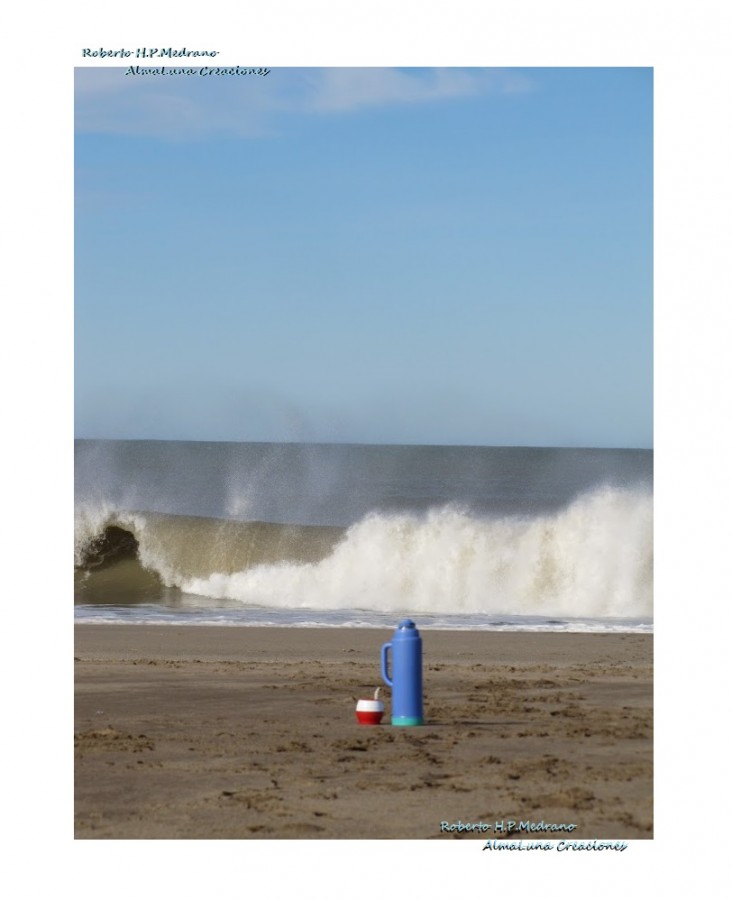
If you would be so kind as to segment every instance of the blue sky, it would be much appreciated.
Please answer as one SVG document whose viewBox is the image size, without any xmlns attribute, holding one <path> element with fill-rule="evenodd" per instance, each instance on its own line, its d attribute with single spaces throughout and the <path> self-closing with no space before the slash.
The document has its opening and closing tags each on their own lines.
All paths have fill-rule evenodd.
<svg viewBox="0 0 732 900">
<path fill-rule="evenodd" d="M 652 71 L 648 69 L 273 69 L 266 77 L 130 75 L 122 68 L 77 69 L 75 285 L 76 432 L 79 437 L 648 447 L 652 446 Z"/>
</svg>

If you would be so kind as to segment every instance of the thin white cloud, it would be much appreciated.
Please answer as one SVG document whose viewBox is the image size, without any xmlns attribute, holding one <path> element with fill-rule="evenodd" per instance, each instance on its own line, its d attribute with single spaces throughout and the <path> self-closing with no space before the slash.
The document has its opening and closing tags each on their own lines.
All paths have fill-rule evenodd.
<svg viewBox="0 0 732 900">
<path fill-rule="evenodd" d="M 273 69 L 268 76 L 209 75 L 127 75 L 127 67 L 77 68 L 76 77 L 76 127 L 78 132 L 141 135 L 172 139 L 195 139 L 211 134 L 227 134 L 242 137 L 256 137 L 282 128 L 287 115 L 336 115 L 352 113 L 361 109 L 431 103 L 490 94 L 516 93 L 531 90 L 531 79 L 519 70 L 467 69 L 327 68 L 323 69 Z"/>
<path fill-rule="evenodd" d="M 530 83 L 526 76 L 498 70 L 439 69 L 413 70 L 376 68 L 370 69 L 340 69 L 319 69 L 311 78 L 312 93 L 308 99 L 308 108 L 314 111 L 331 113 L 348 112 L 368 106 L 388 106 L 430 102 L 491 93 L 506 93 L 529 89 Z"/>
</svg>

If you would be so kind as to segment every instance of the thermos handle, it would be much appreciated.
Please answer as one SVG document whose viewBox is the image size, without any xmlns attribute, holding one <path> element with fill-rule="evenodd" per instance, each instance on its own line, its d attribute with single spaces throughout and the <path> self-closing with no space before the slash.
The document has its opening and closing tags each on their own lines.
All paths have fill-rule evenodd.
<svg viewBox="0 0 732 900">
<path fill-rule="evenodd" d="M 381 649 L 381 671 L 382 677 L 387 686 L 392 687 L 393 685 L 392 679 L 388 676 L 388 652 L 392 647 L 391 641 L 383 645 Z"/>
</svg>

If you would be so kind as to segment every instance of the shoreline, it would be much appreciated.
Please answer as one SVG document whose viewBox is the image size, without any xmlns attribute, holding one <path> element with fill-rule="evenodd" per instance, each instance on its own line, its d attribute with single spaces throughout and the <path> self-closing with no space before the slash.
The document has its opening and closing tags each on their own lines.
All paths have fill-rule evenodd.
<svg viewBox="0 0 732 900">
<path fill-rule="evenodd" d="M 383 688 L 387 714 L 379 727 L 357 725 L 354 697 L 371 695 L 381 683 L 379 651 L 394 629 L 187 626 L 75 624 L 76 838 L 205 838 L 486 839 L 503 835 L 440 831 L 441 823 L 520 821 L 575 824 L 571 839 L 639 839 L 653 837 L 653 635 L 423 630 L 425 726 L 396 729 L 389 724 L 389 691 Z"/>
</svg>

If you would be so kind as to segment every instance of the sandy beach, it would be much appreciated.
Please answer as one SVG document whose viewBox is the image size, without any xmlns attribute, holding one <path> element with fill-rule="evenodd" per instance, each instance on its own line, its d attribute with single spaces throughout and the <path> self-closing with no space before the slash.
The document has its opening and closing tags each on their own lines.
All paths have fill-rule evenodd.
<svg viewBox="0 0 732 900">
<path fill-rule="evenodd" d="M 383 691 L 387 712 L 382 726 L 362 727 L 355 720 L 355 697 L 370 696 L 380 683 L 379 652 L 391 630 L 113 625 L 77 625 L 75 629 L 75 836 L 84 839 L 266 838 L 483 840 L 492 837 L 640 839 L 653 838 L 653 692 L 651 635 L 561 634 L 423 631 L 425 726 L 396 729 L 389 724 L 389 691 Z M 572 831 L 495 832 L 499 822 L 574 825 Z M 491 825 L 490 832 L 444 830 L 442 824 L 479 823 Z"/>
</svg>

